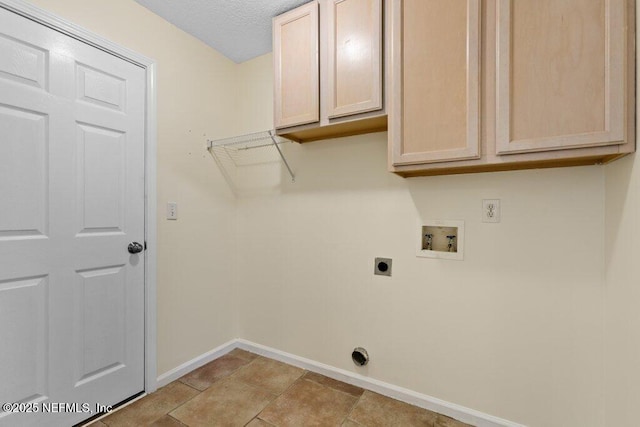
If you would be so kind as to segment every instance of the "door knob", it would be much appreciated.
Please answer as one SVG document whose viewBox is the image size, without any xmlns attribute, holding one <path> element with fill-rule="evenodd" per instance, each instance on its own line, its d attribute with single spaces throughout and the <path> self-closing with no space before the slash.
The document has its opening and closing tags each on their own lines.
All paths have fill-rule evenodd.
<svg viewBox="0 0 640 427">
<path fill-rule="evenodd" d="M 144 248 L 143 245 L 137 242 L 130 242 L 128 246 L 128 252 L 132 254 L 136 254 L 142 252 Z"/>
</svg>

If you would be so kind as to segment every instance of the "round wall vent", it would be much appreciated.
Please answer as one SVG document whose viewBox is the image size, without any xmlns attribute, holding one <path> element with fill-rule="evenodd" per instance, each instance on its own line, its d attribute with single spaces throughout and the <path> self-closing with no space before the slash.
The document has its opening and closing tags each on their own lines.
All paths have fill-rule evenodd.
<svg viewBox="0 0 640 427">
<path fill-rule="evenodd" d="M 355 364 L 361 366 L 363 366 L 367 364 L 369 360 L 368 352 L 364 348 L 360 347 L 358 347 L 353 350 L 352 355 L 352 359 Z"/>
</svg>

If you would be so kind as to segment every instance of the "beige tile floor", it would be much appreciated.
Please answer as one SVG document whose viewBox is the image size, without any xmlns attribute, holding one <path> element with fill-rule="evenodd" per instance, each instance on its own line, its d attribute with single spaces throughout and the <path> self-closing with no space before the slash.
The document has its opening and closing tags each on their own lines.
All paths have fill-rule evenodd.
<svg viewBox="0 0 640 427">
<path fill-rule="evenodd" d="M 155 392 L 90 425 L 94 427 L 147 426 L 163 427 L 178 426 L 241 426 L 256 427 L 344 426 L 348 427 L 369 426 L 403 426 L 462 427 L 467 425 L 440 414 L 423 409 L 317 374 L 241 350 L 237 349 L 190 373 Z"/>
</svg>

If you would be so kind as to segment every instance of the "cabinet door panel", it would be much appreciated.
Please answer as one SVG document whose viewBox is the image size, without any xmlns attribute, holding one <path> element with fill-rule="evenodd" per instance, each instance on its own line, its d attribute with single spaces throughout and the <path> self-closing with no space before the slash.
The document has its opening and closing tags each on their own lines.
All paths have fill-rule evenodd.
<svg viewBox="0 0 640 427">
<path fill-rule="evenodd" d="M 497 113 L 497 153 L 501 154 L 542 151 L 613 144 L 619 144 L 624 140 L 625 28 L 625 0 L 498 0 Z"/>
<path fill-rule="evenodd" d="M 396 26 L 401 32 L 401 37 L 394 37 L 394 61 L 400 61 L 402 65 L 400 71 L 396 67 L 393 79 L 391 134 L 393 165 L 402 165 L 479 158 L 479 145 L 480 94 L 479 90 L 480 0 L 403 0 L 394 3 L 394 15 L 401 17 L 402 22 Z"/>
<path fill-rule="evenodd" d="M 328 66 L 327 85 L 328 117 L 332 118 L 382 109 L 382 0 L 329 0 L 327 17 L 328 39 Z"/>
<path fill-rule="evenodd" d="M 275 78 L 274 111 L 276 128 L 305 124 L 319 121 L 319 77 L 318 54 L 319 31 L 318 26 L 318 5 L 315 1 L 273 19 L 273 39 Z"/>
</svg>

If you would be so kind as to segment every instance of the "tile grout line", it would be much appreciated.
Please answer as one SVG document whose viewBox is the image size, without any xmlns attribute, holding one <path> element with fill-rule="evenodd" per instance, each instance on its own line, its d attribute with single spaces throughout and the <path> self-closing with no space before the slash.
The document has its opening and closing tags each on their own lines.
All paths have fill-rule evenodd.
<svg viewBox="0 0 640 427">
<path fill-rule="evenodd" d="M 307 373 L 312 372 L 305 369 L 303 369 L 303 374 L 294 381 L 292 382 L 290 386 L 281 393 L 272 401 L 250 421 L 250 423 L 254 419 L 259 419 L 264 422 L 275 427 L 279 427 L 271 423 L 260 418 L 260 414 L 270 405 L 281 396 L 291 389 L 297 383 L 301 381 L 307 381 L 318 386 L 323 387 L 332 391 L 337 392 L 347 397 L 351 397 L 355 398 L 355 400 L 347 415 L 342 419 L 340 425 L 342 425 L 349 417 L 359 402 L 361 398 L 366 390 L 363 389 L 363 393 L 358 396 L 353 395 L 325 384 L 320 383 L 307 378 L 305 378 Z M 274 359 L 265 358 L 269 360 L 273 360 Z M 237 380 L 241 382 L 241 380 Z M 359 425 L 359 423 L 355 423 Z"/>
<path fill-rule="evenodd" d="M 354 422 L 356 422 L 350 419 L 351 414 L 353 413 L 356 407 L 360 402 L 362 398 L 366 392 L 366 390 L 363 391 L 363 392 L 358 398 L 345 418 L 343 419 L 342 423 L 343 425 L 346 420 L 350 420 Z M 360 425 L 357 421 L 356 424 Z"/>
<path fill-rule="evenodd" d="M 292 382 L 288 387 L 278 394 L 277 393 L 273 393 L 269 390 L 257 385 L 248 383 L 239 378 L 235 380 L 247 386 L 257 389 L 269 392 L 271 395 L 276 396 L 246 424 L 245 423 L 245 427 L 254 420 L 259 419 L 259 420 L 268 424 L 271 426 L 279 427 L 271 423 L 260 418 L 260 414 L 269 406 L 273 403 L 281 396 L 287 392 L 293 385 L 302 379 L 308 371 L 303 369 L 303 373 Z M 252 363 L 260 358 L 267 360 L 275 360 L 259 355 L 250 362 Z M 287 364 L 285 365 L 292 366 Z"/>
<path fill-rule="evenodd" d="M 366 390 L 361 388 L 362 387 L 352 386 L 364 390 L 362 391 L 364 392 L 357 396 L 354 395 L 345 391 L 341 390 L 338 389 L 325 384 L 323 384 L 317 381 L 311 380 L 313 379 L 303 378 L 315 384 L 320 385 L 326 387 L 330 389 L 346 395 L 349 396 L 357 398 L 357 402 Z M 310 372 L 312 371 L 308 371 L 306 372 Z M 316 375 L 320 375 L 322 374 L 318 374 Z M 335 380 L 333 381 L 337 381 L 339 380 Z M 328 377 L 326 378 L 328 378 L 332 378 Z"/>
<path fill-rule="evenodd" d="M 363 396 L 367 390 L 363 389 L 360 387 L 354 386 L 363 391 L 359 396 L 355 396 L 351 394 L 346 392 L 322 383 L 315 381 L 311 379 L 306 379 L 306 380 L 318 385 L 319 385 L 348 396 L 355 397 L 356 399 L 354 403 L 348 413 L 342 421 L 341 426 L 348 419 L 357 424 L 360 425 L 360 424 L 350 419 L 350 416 L 353 412 Z M 304 370 L 307 372 L 312 372 L 310 371 Z M 320 373 L 316 375 L 321 375 Z M 338 380 L 333 380 L 336 381 Z"/>
<path fill-rule="evenodd" d="M 273 400 L 281 395 L 282 393 L 279 394 L 267 389 L 262 387 L 245 381 L 240 378 L 234 378 L 234 380 L 244 385 L 260 390 L 265 391 L 276 397 Z M 223 378 L 225 379 L 229 378 L 234 374 L 239 371 L 254 363 L 259 358 L 263 358 L 263 356 L 258 356 L 253 360 L 249 363 L 239 368 L 231 374 Z M 270 360 L 272 359 L 264 358 L 263 359 Z"/>
<path fill-rule="evenodd" d="M 205 391 L 212 387 L 215 384 L 223 380 L 228 378 L 236 372 L 254 361 L 250 361 L 250 362 L 238 368 L 228 375 L 225 376 L 216 380 L 205 389 L 201 391 L 194 387 L 179 380 L 185 376 L 183 376 L 175 380 L 174 382 L 179 382 L 184 385 L 192 389 L 197 391 L 198 393 L 189 399 L 181 403 L 181 404 L 167 412 L 166 415 L 167 415 L 181 422 L 180 420 L 170 415 L 170 413 L 180 408 L 195 398 L 201 395 Z"/>
<path fill-rule="evenodd" d="M 198 392 L 198 393 L 181 403 L 177 406 L 166 412 L 165 415 L 170 417 L 176 420 L 182 424 L 184 424 L 178 419 L 170 415 L 170 413 L 176 410 L 192 400 L 196 397 L 200 395 L 202 392 L 194 387 L 191 387 L 190 385 L 182 383 L 178 380 L 180 379 L 174 381 L 186 386 Z M 161 417 L 156 420 L 153 422 L 157 421 L 163 417 Z M 170 383 L 171 384 L 174 382 Z"/>
<path fill-rule="evenodd" d="M 217 384 L 226 381 L 235 381 L 252 389 L 267 393 L 269 397 L 265 406 L 244 425 L 245 427 L 256 420 L 270 426 L 275 427 L 279 426 L 261 418 L 261 414 L 268 408 L 297 385 L 302 386 L 304 380 L 313 385 L 324 388 L 346 398 L 355 398 L 350 408 L 342 419 L 338 418 L 341 426 L 348 422 L 352 423 L 356 426 L 363 427 L 360 423 L 350 418 L 357 407 L 362 403 L 365 393 L 378 394 L 373 391 L 334 379 L 313 371 L 252 352 L 247 352 L 255 357 L 251 359 L 240 356 L 236 356 L 245 363 L 214 380 L 203 391 L 181 380 L 190 374 L 186 374 L 163 387 L 169 387 L 171 384 L 185 386 L 190 390 L 195 391 L 195 395 L 180 403 L 163 414 L 158 418 L 154 420 L 155 423 L 166 416 L 183 426 L 188 427 L 190 426 L 169 413 L 176 411 L 189 403 Z M 275 392 L 266 388 L 262 385 L 249 383 L 253 378 L 250 374 L 244 375 L 246 379 L 238 378 L 239 373 L 258 363 L 261 360 L 299 369 L 301 372 L 283 391 Z M 435 417 L 429 427 L 438 427 L 440 419 L 451 418 L 437 412 L 421 408 L 426 411 L 433 413 Z M 359 395 L 337 388 L 340 383 L 350 385 L 363 392 Z M 204 384 L 210 379 L 208 371 L 200 377 L 194 377 L 201 379 Z M 108 423 L 109 416 L 93 422 L 102 422 L 108 427 L 112 424 Z M 331 382 L 326 384 L 319 381 L 324 377 L 336 382 L 333 387 Z M 142 396 L 131 403 L 153 395 L 153 394 Z M 314 379 L 313 375 L 309 374 L 319 375 Z M 417 406 L 400 401 L 411 406 Z M 289 376 L 288 372 L 283 379 Z M 451 419 L 459 422 L 456 418 Z M 127 405 L 120 409 L 125 409 Z M 392 400 L 398 399 L 388 398 Z"/>
<path fill-rule="evenodd" d="M 275 398 L 266 405 L 254 418 L 259 418 L 261 413 L 268 407 L 276 401 L 279 397 L 283 395 L 305 376 L 308 371 L 305 369 L 303 369 L 303 373 L 298 377 L 284 390 L 279 394 L 277 394 Z M 266 422 L 270 425 L 275 426 L 273 427 L 278 427 L 271 423 L 260 418 L 260 420 Z M 265 359 L 269 360 L 273 360 L 274 359 L 270 359 L 265 357 Z M 291 365 L 286 364 L 290 367 Z M 258 356 L 261 357 L 263 356 Z M 282 363 L 284 362 L 279 362 Z"/>
<path fill-rule="evenodd" d="M 249 423 L 254 420 L 257 419 L 275 427 L 277 426 L 260 418 L 261 413 L 269 406 L 273 403 L 280 397 L 286 393 L 297 383 L 301 381 L 308 381 L 313 384 L 329 389 L 345 396 L 357 398 L 356 399 L 348 413 L 341 422 L 341 424 L 347 420 L 355 408 L 366 391 L 363 388 L 363 393 L 358 396 L 356 396 L 325 384 L 320 383 L 306 377 L 307 374 L 313 372 L 303 368 L 303 373 L 292 382 L 288 387 L 278 394 L 274 394 L 275 398 L 268 403 L 260 412 L 249 421 Z M 275 361 L 281 363 L 285 363 L 270 358 L 259 355 L 248 364 L 238 369 L 234 373 L 249 365 L 259 358 Z M 263 390 L 270 391 L 259 386 L 245 382 L 241 379 L 237 379 L 235 380 L 251 387 Z M 284 364 L 290 366 L 292 365 Z"/>
<path fill-rule="evenodd" d="M 166 416 L 170 417 L 173 421 L 174 420 L 182 425 L 186 427 L 190 427 L 188 425 L 184 423 L 180 420 L 174 417 L 167 413 Z"/>
<path fill-rule="evenodd" d="M 230 373 L 222 377 L 217 379 L 210 384 L 207 388 L 201 391 L 194 387 L 181 381 L 181 377 L 182 378 L 189 374 L 186 374 L 172 382 L 178 382 L 198 392 L 198 393 L 189 399 L 183 402 L 179 405 L 169 411 L 164 415 L 166 415 L 186 426 L 190 427 L 177 418 L 173 417 L 170 413 L 180 408 L 188 403 L 192 400 L 199 396 L 214 385 L 229 378 L 234 374 L 239 371 L 245 368 L 253 363 L 262 356 L 256 355 L 258 356 L 252 359 L 253 360 L 248 360 L 244 358 L 240 358 L 247 362 L 243 365 L 237 368 Z M 260 388 L 254 385 L 248 384 L 238 379 L 235 380 L 245 385 L 258 389 Z M 253 419 L 248 422 L 250 422 L 254 419 Z M 274 395 L 276 394 L 270 393 Z"/>
<path fill-rule="evenodd" d="M 303 370 L 303 373 L 298 377 L 281 393 L 277 396 L 279 397 L 286 393 L 288 391 L 298 382 L 302 380 L 303 380 L 306 370 Z"/>
<path fill-rule="evenodd" d="M 266 391 L 275 396 L 276 399 L 286 392 L 298 381 L 302 378 L 307 370 L 301 368 L 297 368 L 303 370 L 303 374 L 298 377 L 285 389 L 281 393 L 274 392 L 261 386 L 249 383 L 240 379 L 236 378 L 235 380 L 251 387 Z M 288 366 L 293 366 L 282 362 L 277 361 L 274 359 L 266 358 L 268 357 L 258 356 L 264 359 L 278 362 L 284 364 Z"/>
<path fill-rule="evenodd" d="M 277 427 L 279 427 L 275 425 L 264 420 L 260 418 L 259 419 L 259 414 L 258 414 L 252 418 L 248 423 L 243 426 L 245 427 L 249 425 L 249 424 L 255 420 L 258 420 L 269 425 L 270 426 Z"/>
<path fill-rule="evenodd" d="M 258 416 L 256 416 L 256 420 L 257 419 L 269 425 L 269 426 L 278 427 L 280 427 L 270 422 L 266 421 Z"/>
<path fill-rule="evenodd" d="M 173 381 L 173 382 L 178 381 L 197 390 L 201 392 L 201 393 L 207 390 L 216 383 L 221 380 L 231 376 L 240 370 L 244 368 L 255 361 L 260 356 L 256 355 L 253 359 L 249 360 L 241 356 L 233 356 L 247 363 L 238 367 L 232 371 L 228 374 L 215 380 L 208 386 L 203 390 L 199 390 L 189 384 L 182 381 L 182 378 L 184 378 L 190 374 L 218 360 L 231 354 L 233 350 L 213 360 L 188 373 Z M 253 353 L 247 352 L 253 354 Z"/>
</svg>

